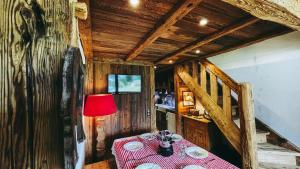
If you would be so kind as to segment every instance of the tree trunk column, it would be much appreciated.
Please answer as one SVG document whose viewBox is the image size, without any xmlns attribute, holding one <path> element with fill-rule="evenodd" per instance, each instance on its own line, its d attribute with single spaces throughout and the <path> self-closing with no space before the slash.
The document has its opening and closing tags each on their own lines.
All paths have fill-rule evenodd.
<svg viewBox="0 0 300 169">
<path fill-rule="evenodd" d="M 252 88 L 250 84 L 248 83 L 242 83 L 240 84 L 241 92 L 239 99 L 239 103 L 241 108 L 240 118 L 240 122 L 241 138 L 242 155 L 243 169 L 256 169 L 258 168 L 257 157 L 257 147 L 255 139 L 256 135 L 255 118 L 254 110 L 254 106 L 252 92 Z"/>
<path fill-rule="evenodd" d="M 105 127 L 104 129 L 105 123 L 105 117 L 97 117 L 95 118 L 96 122 L 96 125 L 95 123 L 97 135 L 96 141 L 97 139 L 96 150 L 96 154 L 97 158 L 102 158 L 105 153 Z"/>
</svg>

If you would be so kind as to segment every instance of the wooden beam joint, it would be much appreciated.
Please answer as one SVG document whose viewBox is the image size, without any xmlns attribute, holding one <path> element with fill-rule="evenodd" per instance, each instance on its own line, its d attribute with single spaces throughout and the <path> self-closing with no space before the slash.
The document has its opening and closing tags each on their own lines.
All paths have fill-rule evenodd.
<svg viewBox="0 0 300 169">
<path fill-rule="evenodd" d="M 282 24 L 294 29 L 299 30 L 300 30 L 300 9 L 299 11 L 300 1 L 298 0 L 221 0 L 239 8 L 240 8 L 250 13 L 254 16 L 255 16 L 264 20 L 268 20 Z"/>
<path fill-rule="evenodd" d="M 203 0 L 184 0 L 182 4 L 178 5 L 177 5 L 157 23 L 154 27 L 146 36 L 142 41 L 137 44 L 137 45 L 128 56 L 125 61 L 127 61 L 131 60 L 137 57 L 143 50 L 157 39 L 163 33 L 167 30 L 179 20 L 185 16 L 187 14 L 193 9 L 198 6 L 198 4 Z"/>
<path fill-rule="evenodd" d="M 229 26 L 208 36 L 205 38 L 201 38 L 180 49 L 161 59 L 155 62 L 156 64 L 158 63 L 162 63 L 167 60 L 178 57 L 182 55 L 187 52 L 191 51 L 196 48 L 200 47 L 209 43 L 215 40 L 234 32 L 248 26 L 253 24 L 260 20 L 261 19 L 259 19 L 255 17 L 252 17 L 237 23 Z"/>
<path fill-rule="evenodd" d="M 76 18 L 83 20 L 87 20 L 88 16 L 88 13 L 87 4 L 83 2 L 75 2 L 74 1 L 73 6 L 75 13 Z"/>
</svg>

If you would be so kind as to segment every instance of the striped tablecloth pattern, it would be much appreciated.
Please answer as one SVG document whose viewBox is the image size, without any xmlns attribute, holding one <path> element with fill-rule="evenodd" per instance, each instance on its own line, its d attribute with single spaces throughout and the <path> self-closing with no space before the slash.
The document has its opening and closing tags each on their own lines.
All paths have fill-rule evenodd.
<svg viewBox="0 0 300 169">
<path fill-rule="evenodd" d="M 169 157 L 164 157 L 156 153 L 158 149 L 159 144 L 158 140 L 154 139 L 155 140 L 144 140 L 136 136 L 132 137 L 122 138 L 114 141 L 112 149 L 112 152 L 115 157 L 118 169 L 132 169 L 143 163 L 153 163 L 157 164 L 164 169 L 180 169 L 185 166 L 194 164 L 195 165 L 199 165 L 207 169 L 238 169 L 238 168 L 224 160 L 211 153 L 210 152 L 208 157 L 203 159 L 195 159 L 181 153 L 181 146 L 184 145 L 188 147 L 195 146 L 195 145 L 184 139 L 178 142 L 173 143 L 174 154 Z M 144 147 L 137 151 L 132 152 L 130 151 L 126 151 L 123 147 L 123 145 L 132 141 L 139 141 L 143 143 Z"/>
</svg>

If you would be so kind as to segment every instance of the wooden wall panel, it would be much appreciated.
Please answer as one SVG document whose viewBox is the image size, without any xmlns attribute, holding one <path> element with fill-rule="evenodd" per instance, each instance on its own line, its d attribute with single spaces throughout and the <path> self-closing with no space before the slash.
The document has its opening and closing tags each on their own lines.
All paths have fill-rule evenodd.
<svg viewBox="0 0 300 169">
<path fill-rule="evenodd" d="M 84 115 L 84 131 L 86 136 L 85 147 L 85 154 L 86 158 L 85 159 L 86 163 L 91 163 L 93 160 L 93 147 L 95 147 L 93 140 L 95 139 L 94 130 L 94 126 L 95 122 L 93 117 L 85 117 Z M 85 93 L 86 95 L 95 93 L 94 92 L 94 65 L 92 60 L 87 60 L 86 74 L 85 89 Z"/>
<path fill-rule="evenodd" d="M 69 36 L 67 27 L 69 20 L 69 2 L 66 0 L 61 1 L 43 0 L 36 1 L 14 0 L 0 0 L 1 9 L 0 14 L 0 109 L 0 168 L 6 169 L 15 168 L 19 169 L 32 168 L 51 168 L 59 169 L 64 167 L 63 156 L 63 140 L 61 119 L 59 115 L 60 109 L 61 87 L 61 78 L 62 58 L 69 42 Z"/>
<path fill-rule="evenodd" d="M 114 64 L 94 61 L 87 64 L 89 68 L 92 63 L 94 70 L 88 69 L 88 77 L 93 71 L 94 77 L 94 94 L 107 93 L 107 78 L 108 74 L 138 74 L 142 76 L 142 93 L 122 94 L 114 95 L 115 101 L 118 108 L 118 112 L 112 115 L 105 116 L 105 124 L 106 144 L 107 152 L 110 152 L 111 145 L 114 139 L 127 136 L 134 135 L 151 130 L 151 128 L 157 124 L 152 120 L 155 119 L 154 106 L 154 70 L 153 66 L 128 65 L 122 64 Z M 87 141 L 88 145 L 85 146 L 88 147 L 86 155 L 91 155 L 86 157 L 86 163 L 90 163 L 99 160 L 102 154 L 101 152 L 95 152 L 96 146 L 96 138 L 97 134 L 94 128 L 90 126 L 94 123 L 89 123 L 88 129 L 86 128 Z M 92 137 L 87 137 L 90 135 L 95 135 Z M 92 147 L 92 150 L 89 148 Z"/>
</svg>

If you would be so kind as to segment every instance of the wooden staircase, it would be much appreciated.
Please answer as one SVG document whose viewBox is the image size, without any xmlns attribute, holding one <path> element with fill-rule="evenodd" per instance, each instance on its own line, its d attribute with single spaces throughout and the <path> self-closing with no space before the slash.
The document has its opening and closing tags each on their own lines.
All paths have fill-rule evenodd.
<svg viewBox="0 0 300 169">
<path fill-rule="evenodd" d="M 251 85 L 247 83 L 237 83 L 217 67 L 206 59 L 204 59 L 199 62 L 194 61 L 176 67 L 175 72 L 178 77 L 194 94 L 198 98 L 200 102 L 221 131 L 234 148 L 241 154 L 243 164 L 243 168 L 276 168 L 288 168 L 295 169 L 300 167 L 296 165 L 296 157 L 300 155 L 300 153 L 275 145 L 268 143 L 267 140 L 268 131 L 256 129 L 252 94 Z"/>
<path fill-rule="evenodd" d="M 257 152 L 257 156 L 259 163 L 260 168 L 269 168 L 267 169 L 274 168 L 274 169 L 281 168 L 289 168 L 293 169 L 297 168 L 300 169 L 300 166 L 297 166 L 296 157 L 300 156 L 300 153 L 272 144 L 267 142 L 267 137 L 270 133 L 268 131 L 264 131 L 256 128 L 256 134 Z M 238 118 L 234 120 L 234 121 L 237 126 L 240 127 L 240 122 Z"/>
</svg>

